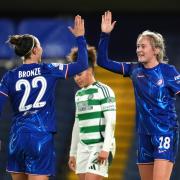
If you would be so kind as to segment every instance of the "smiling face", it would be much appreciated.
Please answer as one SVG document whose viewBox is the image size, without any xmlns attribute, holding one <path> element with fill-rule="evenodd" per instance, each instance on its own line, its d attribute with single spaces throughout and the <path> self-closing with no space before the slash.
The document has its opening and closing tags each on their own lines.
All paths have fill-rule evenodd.
<svg viewBox="0 0 180 180">
<path fill-rule="evenodd" d="M 150 39 L 150 37 L 146 36 L 140 36 L 137 41 L 137 47 L 136 51 L 138 59 L 139 62 L 145 64 L 156 64 L 158 63 L 157 56 L 157 55 L 159 51 L 159 49 L 154 47 Z"/>
</svg>

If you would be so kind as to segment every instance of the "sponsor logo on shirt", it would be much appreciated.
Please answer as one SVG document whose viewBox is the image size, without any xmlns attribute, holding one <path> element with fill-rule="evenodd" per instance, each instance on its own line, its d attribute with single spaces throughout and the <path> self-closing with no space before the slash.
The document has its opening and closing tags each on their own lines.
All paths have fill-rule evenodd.
<svg viewBox="0 0 180 180">
<path fill-rule="evenodd" d="M 89 103 L 86 101 L 84 102 L 78 102 L 77 105 L 78 112 L 89 111 L 89 110 L 93 110 L 93 106 L 87 104 Z"/>
<path fill-rule="evenodd" d="M 142 74 L 138 74 L 137 77 L 140 78 L 144 78 L 146 76 Z"/>
<path fill-rule="evenodd" d="M 117 109 L 116 108 L 115 104 L 107 104 L 109 105 L 104 105 L 102 108 L 103 111 L 109 110 L 113 111 Z"/>
<path fill-rule="evenodd" d="M 38 110 L 33 110 L 35 111 L 28 111 L 24 112 L 22 116 L 25 116 L 34 114 L 38 112 Z"/>
<path fill-rule="evenodd" d="M 159 153 L 163 153 L 167 151 L 168 150 L 158 150 Z"/>
<path fill-rule="evenodd" d="M 159 80 L 158 80 L 156 84 L 159 86 L 161 86 L 163 84 L 163 80 L 161 79 Z"/>
</svg>

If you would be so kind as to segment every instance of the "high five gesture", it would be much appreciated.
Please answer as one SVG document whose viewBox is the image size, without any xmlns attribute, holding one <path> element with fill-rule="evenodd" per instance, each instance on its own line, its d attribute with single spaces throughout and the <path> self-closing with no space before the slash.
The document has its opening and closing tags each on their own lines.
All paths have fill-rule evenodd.
<svg viewBox="0 0 180 180">
<path fill-rule="evenodd" d="M 105 33 L 110 33 L 113 29 L 116 23 L 116 21 L 113 21 L 112 23 L 112 15 L 111 11 L 107 11 L 103 14 L 105 15 L 102 15 L 101 27 L 101 31 Z"/>
<path fill-rule="evenodd" d="M 82 17 L 78 15 L 76 17 L 75 15 L 74 25 L 73 29 L 72 27 L 68 27 L 69 29 L 75 37 L 82 36 L 84 36 L 85 32 L 84 23 L 84 19 L 80 18 Z"/>
</svg>

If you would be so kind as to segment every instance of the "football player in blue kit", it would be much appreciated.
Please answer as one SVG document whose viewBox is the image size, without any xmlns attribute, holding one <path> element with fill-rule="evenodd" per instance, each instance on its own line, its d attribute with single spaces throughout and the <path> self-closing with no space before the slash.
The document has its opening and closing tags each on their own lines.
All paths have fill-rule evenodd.
<svg viewBox="0 0 180 180">
<path fill-rule="evenodd" d="M 16 68 L 7 72 L 3 77 L 0 84 L 0 113 L 5 102 L 9 96 L 14 112 L 10 133 L 8 152 L 8 156 L 7 171 L 11 173 L 13 180 L 48 180 L 50 176 L 55 175 L 55 154 L 53 140 L 54 133 L 56 132 L 55 119 L 55 106 L 54 102 L 55 98 L 55 86 L 58 79 L 65 79 L 83 71 L 88 68 L 87 44 L 84 35 L 84 21 L 78 14 L 74 21 L 74 27 L 69 27 L 69 29 L 76 38 L 79 51 L 77 61 L 73 63 L 65 64 L 55 63 L 49 64 L 41 63 L 42 48 L 39 41 L 35 36 L 27 34 L 21 35 L 14 35 L 10 36 L 8 41 L 14 48 L 16 55 L 23 57 L 23 64 Z"/>
<path fill-rule="evenodd" d="M 112 13 L 108 11 L 102 16 L 101 29 L 102 31 L 99 45 L 97 62 L 99 66 L 111 71 L 131 78 L 133 83 L 136 103 L 136 127 L 138 140 L 137 147 L 137 163 L 140 175 L 142 180 L 169 180 L 171 175 L 172 169 L 175 162 L 176 155 L 177 155 L 179 135 L 178 129 L 179 129 L 175 107 L 175 95 L 180 95 L 180 75 L 174 66 L 167 64 L 163 59 L 165 55 L 165 49 L 164 40 L 161 34 L 149 31 L 145 31 L 137 37 L 137 47 L 136 51 L 138 59 L 138 63 L 129 63 L 114 61 L 108 58 L 108 43 L 110 34 L 115 25 L 116 21 L 112 21 Z"/>
</svg>

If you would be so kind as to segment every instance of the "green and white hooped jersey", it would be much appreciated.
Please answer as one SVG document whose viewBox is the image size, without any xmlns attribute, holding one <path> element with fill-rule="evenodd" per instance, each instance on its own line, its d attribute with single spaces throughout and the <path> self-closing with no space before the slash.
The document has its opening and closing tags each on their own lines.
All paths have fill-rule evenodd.
<svg viewBox="0 0 180 180">
<path fill-rule="evenodd" d="M 86 88 L 81 88 L 83 89 L 78 90 L 75 96 L 76 110 L 76 121 L 78 121 L 79 129 L 79 137 L 81 142 L 88 145 L 103 142 L 104 140 L 105 133 L 106 121 L 104 114 L 106 111 L 114 113 L 116 110 L 115 96 L 113 90 L 108 86 L 104 84 L 99 82 L 96 82 Z"/>
</svg>

